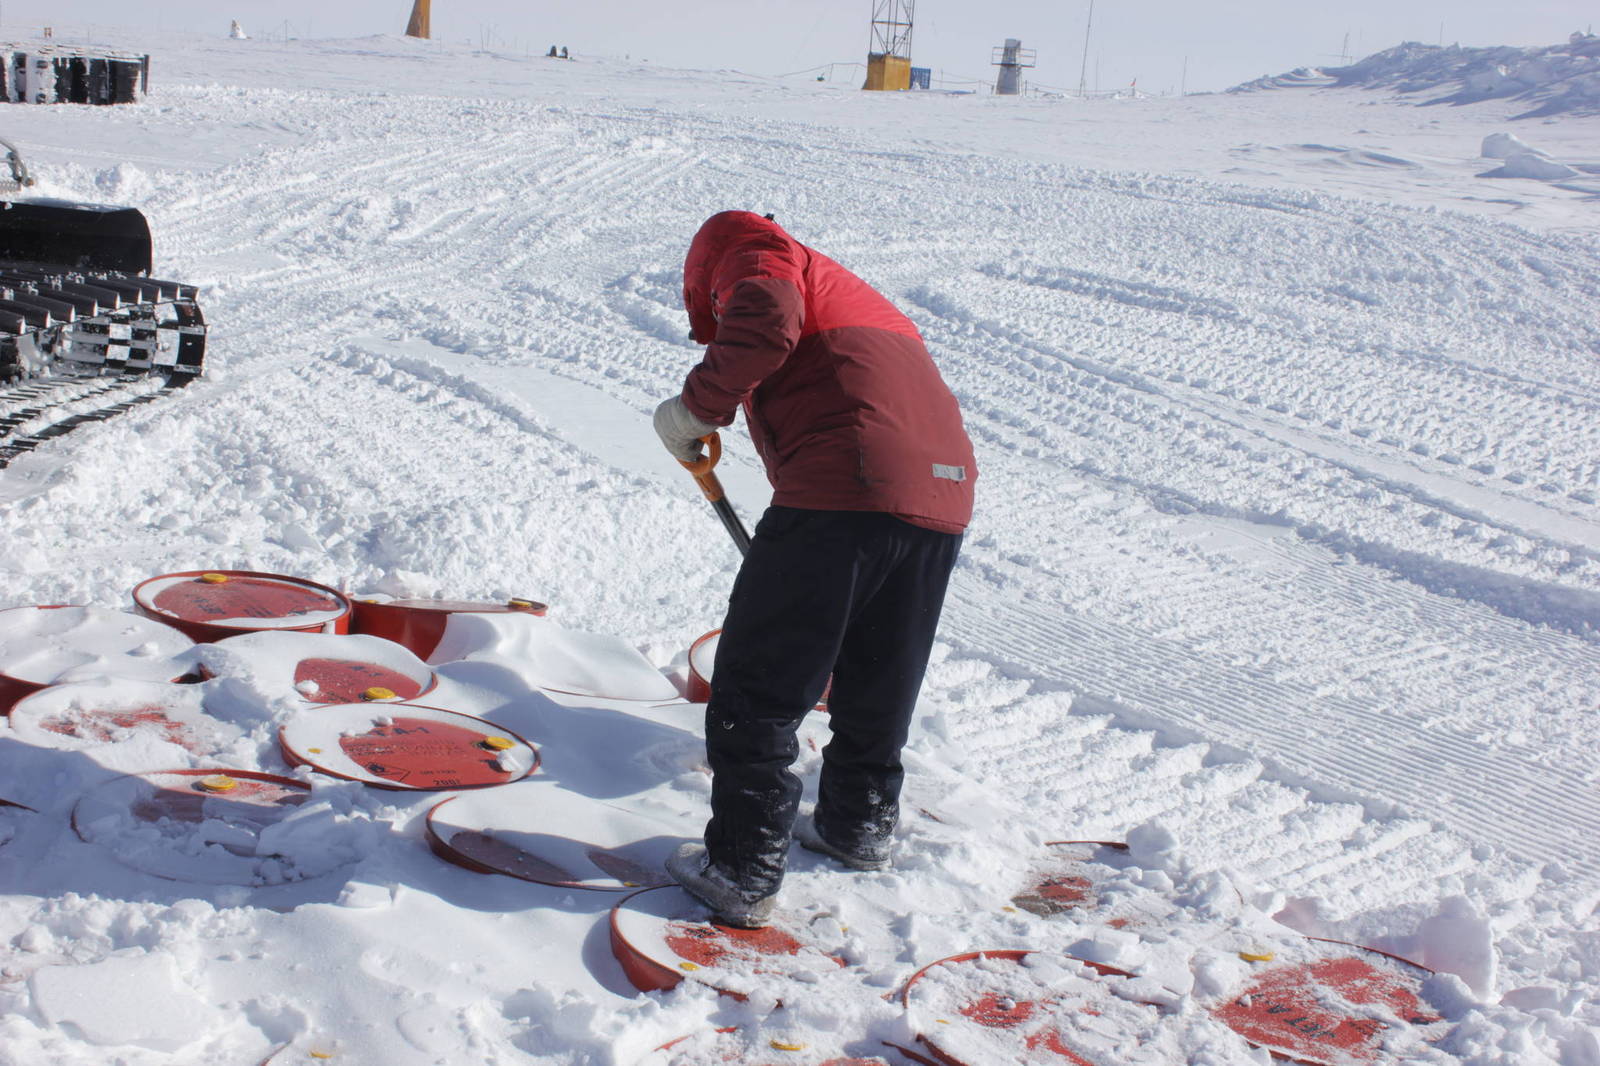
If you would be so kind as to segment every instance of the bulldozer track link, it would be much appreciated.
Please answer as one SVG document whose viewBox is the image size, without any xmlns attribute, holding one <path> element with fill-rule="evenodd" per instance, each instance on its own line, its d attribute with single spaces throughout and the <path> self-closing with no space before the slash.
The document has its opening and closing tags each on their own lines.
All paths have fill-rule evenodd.
<svg viewBox="0 0 1600 1066">
<path fill-rule="evenodd" d="M 207 328 L 195 298 L 196 288 L 139 274 L 110 271 L 68 271 L 24 263 L 0 262 L 0 469 L 21 455 L 86 424 L 101 421 L 166 396 L 201 374 Z"/>
</svg>

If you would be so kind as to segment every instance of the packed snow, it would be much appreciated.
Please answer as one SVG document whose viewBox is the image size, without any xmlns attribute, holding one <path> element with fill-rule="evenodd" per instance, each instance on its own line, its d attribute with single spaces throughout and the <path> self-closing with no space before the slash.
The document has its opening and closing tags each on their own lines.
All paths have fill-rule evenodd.
<svg viewBox="0 0 1600 1066">
<path fill-rule="evenodd" d="M 9 107 L 6 127 L 49 195 L 140 207 L 156 235 L 156 274 L 198 284 L 212 332 L 205 379 L 178 394 L 51 442 L 0 471 L 1 607 L 76 606 L 0 617 L 0 658 L 19 647 L 68 681 L 0 737 L 0 1064 L 664 1064 L 862 1059 L 898 1065 L 963 997 L 1049 990 L 1048 1031 L 960 1030 L 966 1054 L 1061 1062 L 1052 1040 L 1100 1062 L 1267 1063 L 1217 1012 L 1264 965 L 1315 964 L 1315 935 L 1430 967 L 1411 1023 L 1380 1001 L 1344 1004 L 1392 1035 L 1377 1061 L 1445 1066 L 1593 1066 L 1600 1061 L 1600 537 L 1600 118 L 1550 92 L 1492 91 L 1418 108 L 1432 52 L 1388 59 L 1382 79 L 1304 72 L 1284 91 L 1130 100 L 1013 99 L 932 92 L 892 94 L 592 56 L 566 63 L 396 38 L 276 42 L 222 37 L 111 33 L 114 45 L 152 53 L 151 96 L 132 107 Z M 613 847 L 645 867 L 701 829 L 709 790 L 688 649 L 717 625 L 739 558 L 689 478 L 655 441 L 648 414 L 698 358 L 679 302 L 681 253 L 702 219 L 728 207 L 761 210 L 878 286 L 915 320 L 961 403 L 980 463 L 979 499 L 921 701 L 893 870 L 855 875 L 796 848 L 779 919 L 809 960 L 786 976 L 736 957 L 660 992 L 637 992 L 610 947 L 611 910 L 622 898 L 684 902 L 673 887 L 638 896 Z M 526 780 L 468 791 L 400 790 L 289 765 L 280 734 L 323 708 L 298 663 L 358 656 L 346 637 L 278 632 L 184 650 L 136 637 L 131 591 L 148 578 L 200 569 L 276 572 L 374 598 L 539 599 L 550 614 L 460 616 L 427 661 L 379 659 L 430 686 L 415 702 L 487 722 L 539 754 Z M 1100 868 L 1106 915 L 1023 905 L 1059 841 L 1126 841 Z M 735 426 L 718 473 L 748 523 L 769 492 L 747 437 Z M 498 875 L 444 861 L 444 852 L 490 864 L 548 837 L 592 846 L 560 852 L 571 883 L 514 864 Z M 307 746 L 336 746 L 404 718 L 404 705 L 379 702 Z M 1520 79 L 1588 58 L 1577 43 L 1507 65 Z M 803 726 L 801 772 L 813 785 L 827 717 Z M 916 981 L 927 966 L 972 952 L 1012 952 Z M 41 612 L 79 625 L 41 653 Z M 152 703 L 148 690 L 203 666 L 178 697 Z"/>
</svg>

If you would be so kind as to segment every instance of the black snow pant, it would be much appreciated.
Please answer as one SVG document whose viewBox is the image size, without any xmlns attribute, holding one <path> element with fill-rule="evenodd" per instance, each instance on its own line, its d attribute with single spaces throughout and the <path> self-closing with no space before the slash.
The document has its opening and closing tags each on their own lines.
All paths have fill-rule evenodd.
<svg viewBox="0 0 1600 1066">
<path fill-rule="evenodd" d="M 884 513 L 810 510 L 773 506 L 762 517 L 735 583 L 713 666 L 712 691 L 706 714 L 707 753 L 712 775 L 711 817 L 704 834 L 710 859 L 752 897 L 777 891 L 781 882 L 803 785 L 790 768 L 798 753 L 797 729 L 827 688 L 831 739 L 824 749 L 816 817 L 819 832 L 831 843 L 849 849 L 886 846 L 897 822 L 903 770 L 900 759 L 962 536 L 921 528 Z"/>
</svg>

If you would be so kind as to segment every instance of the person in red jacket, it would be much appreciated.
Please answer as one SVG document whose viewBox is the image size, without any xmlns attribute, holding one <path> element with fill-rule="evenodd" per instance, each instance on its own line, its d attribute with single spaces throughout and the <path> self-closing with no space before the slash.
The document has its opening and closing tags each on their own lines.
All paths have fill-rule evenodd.
<svg viewBox="0 0 1600 1066">
<path fill-rule="evenodd" d="M 976 465 L 956 401 L 910 320 L 860 278 L 789 235 L 769 217 L 732 210 L 707 219 L 693 239 L 684 264 L 684 299 L 694 339 L 708 348 L 679 393 L 656 409 L 654 425 L 668 451 L 684 462 L 698 458 L 702 438 L 731 423 L 740 407 L 774 490 L 732 589 L 716 656 L 705 724 L 712 774 L 711 815 L 701 844 L 685 844 L 667 863 L 673 877 L 732 925 L 767 925 L 783 877 L 791 837 L 857 870 L 887 868 L 903 775 L 901 757 L 947 587 L 972 510 Z M 817 802 L 810 822 L 796 825 L 802 786 L 793 772 L 799 723 L 827 690 L 831 737 L 824 750 Z"/>
</svg>

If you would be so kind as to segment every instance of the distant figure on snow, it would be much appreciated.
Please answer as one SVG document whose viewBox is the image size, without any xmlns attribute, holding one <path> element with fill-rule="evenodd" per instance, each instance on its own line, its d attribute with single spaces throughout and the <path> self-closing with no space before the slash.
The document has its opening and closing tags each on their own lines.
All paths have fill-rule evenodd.
<svg viewBox="0 0 1600 1066">
<path fill-rule="evenodd" d="M 731 592 L 715 659 L 705 728 L 712 787 L 704 844 L 686 844 L 667 862 L 668 873 L 731 924 L 755 928 L 768 924 L 784 874 L 791 837 L 855 870 L 888 868 L 903 776 L 901 757 L 953 567 L 972 511 L 975 462 L 959 408 L 912 323 L 880 294 L 836 262 L 801 244 L 768 217 L 732 210 L 712 216 L 694 236 L 684 263 L 684 298 L 694 339 L 708 348 L 679 393 L 658 406 L 653 423 L 668 451 L 682 462 L 699 458 L 701 438 L 732 422 L 740 406 L 774 490 Z M 802 784 L 790 768 L 798 752 L 797 729 L 830 684 L 827 719 L 833 736 L 824 749 L 817 805 L 811 818 L 797 825 Z"/>
<path fill-rule="evenodd" d="M 557 47 L 553 43 L 548 50 L 547 57 L 552 58 L 559 58 Z"/>
<path fill-rule="evenodd" d="M 565 59 L 571 59 L 566 46 L 562 46 L 560 50 L 560 58 Z"/>
</svg>

